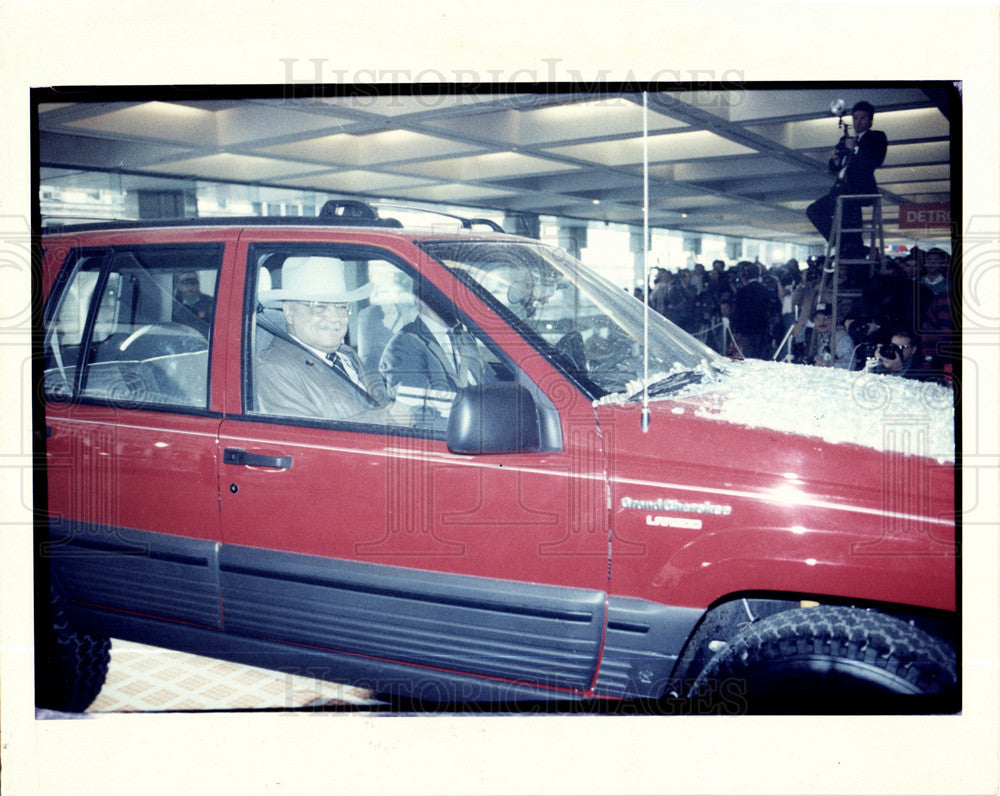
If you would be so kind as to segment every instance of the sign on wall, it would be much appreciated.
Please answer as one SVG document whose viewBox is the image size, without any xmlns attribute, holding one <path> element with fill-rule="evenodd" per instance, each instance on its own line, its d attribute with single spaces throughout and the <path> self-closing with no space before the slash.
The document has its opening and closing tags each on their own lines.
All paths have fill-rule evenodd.
<svg viewBox="0 0 1000 796">
<path fill-rule="evenodd" d="M 899 220 L 898 224 L 900 229 L 919 229 L 947 227 L 951 226 L 950 209 L 950 204 L 945 203 L 937 204 L 911 204 L 901 205 L 899 209 Z"/>
</svg>

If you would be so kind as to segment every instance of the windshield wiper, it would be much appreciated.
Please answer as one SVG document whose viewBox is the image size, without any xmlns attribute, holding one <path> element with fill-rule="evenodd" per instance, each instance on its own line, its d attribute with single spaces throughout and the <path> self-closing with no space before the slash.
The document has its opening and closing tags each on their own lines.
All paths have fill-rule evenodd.
<svg viewBox="0 0 1000 796">
<path fill-rule="evenodd" d="M 648 390 L 648 395 L 652 398 L 672 394 L 689 385 L 699 383 L 704 379 L 704 375 L 701 371 L 691 370 L 672 374 L 649 385 Z"/>
<path fill-rule="evenodd" d="M 706 374 L 701 368 L 677 371 L 653 377 L 644 391 L 643 386 L 632 383 L 616 402 L 621 403 L 631 403 L 642 401 L 646 395 L 650 398 L 661 397 L 674 393 L 689 385 L 700 383 L 705 379 Z"/>
</svg>

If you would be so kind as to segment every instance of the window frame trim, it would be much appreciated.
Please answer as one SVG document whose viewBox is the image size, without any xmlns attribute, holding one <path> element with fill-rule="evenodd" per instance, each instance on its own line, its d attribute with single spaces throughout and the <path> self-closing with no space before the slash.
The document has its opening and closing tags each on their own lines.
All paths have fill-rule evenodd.
<svg viewBox="0 0 1000 796">
<path fill-rule="evenodd" d="M 214 327 L 214 316 L 218 314 L 219 302 L 218 289 L 225 263 L 226 242 L 220 240 L 189 242 L 150 242 L 121 245 L 101 244 L 75 246 L 68 251 L 59 269 L 48 296 L 42 314 L 42 357 L 49 351 L 52 338 L 55 333 L 54 322 L 76 277 L 81 271 L 80 265 L 90 257 L 102 257 L 96 268 L 97 280 L 89 299 L 86 318 L 81 334 L 80 350 L 72 381 L 72 393 L 68 396 L 58 396 L 45 391 L 43 363 L 42 392 L 44 400 L 63 403 L 113 407 L 117 409 L 156 411 L 204 416 L 219 415 L 210 409 L 213 378 L 213 348 L 217 336 Z M 100 309 L 101 300 L 111 275 L 116 257 L 124 253 L 138 253 L 155 249 L 159 251 L 170 250 L 178 251 L 186 249 L 214 253 L 216 274 L 215 311 L 208 341 L 205 397 L 203 405 L 173 404 L 97 397 L 83 394 L 85 376 L 94 342 L 93 335 Z"/>
<path fill-rule="evenodd" d="M 380 260 L 390 263 L 413 280 L 413 291 L 425 294 L 425 300 L 450 307 L 456 317 L 476 340 L 498 358 L 515 376 L 514 382 L 526 386 L 543 416 L 541 424 L 543 451 L 551 452 L 563 450 L 562 430 L 558 409 L 546 392 L 524 370 L 504 347 L 469 317 L 459 301 L 453 299 L 414 264 L 396 252 L 371 243 L 283 239 L 279 241 L 252 241 L 247 244 L 246 262 L 239 265 L 245 271 L 240 350 L 240 420 L 394 436 L 421 438 L 446 442 L 446 431 L 405 426 L 385 425 L 308 417 L 302 418 L 268 414 L 251 409 L 253 386 L 253 345 L 258 305 L 257 297 L 260 266 L 256 264 L 262 254 L 288 251 L 320 253 L 349 261 Z M 444 273 L 454 285 L 476 300 L 481 298 L 446 269 Z M 510 328 L 508 321 L 502 316 L 497 316 Z"/>
</svg>

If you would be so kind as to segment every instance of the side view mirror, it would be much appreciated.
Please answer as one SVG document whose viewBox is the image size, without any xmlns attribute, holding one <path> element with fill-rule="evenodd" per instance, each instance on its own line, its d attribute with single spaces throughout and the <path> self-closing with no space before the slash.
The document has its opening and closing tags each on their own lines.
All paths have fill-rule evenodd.
<svg viewBox="0 0 1000 796">
<path fill-rule="evenodd" d="M 454 453 L 467 454 L 536 452 L 540 450 L 540 419 L 534 399 L 526 388 L 513 382 L 497 382 L 470 386 L 460 390 L 454 400 L 449 418 L 446 441 L 449 450 Z"/>
</svg>

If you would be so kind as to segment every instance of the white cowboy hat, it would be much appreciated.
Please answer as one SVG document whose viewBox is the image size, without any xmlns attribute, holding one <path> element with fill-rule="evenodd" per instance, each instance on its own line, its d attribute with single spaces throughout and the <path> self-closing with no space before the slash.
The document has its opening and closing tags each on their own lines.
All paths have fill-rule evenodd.
<svg viewBox="0 0 1000 796">
<path fill-rule="evenodd" d="M 281 289 L 260 289 L 259 300 L 266 306 L 276 306 L 288 300 L 315 301 L 337 303 L 347 303 L 359 301 L 370 296 L 374 286 L 370 283 L 366 283 L 356 288 L 347 288 L 344 262 L 338 258 L 320 256 L 288 257 L 281 268 Z"/>
</svg>

